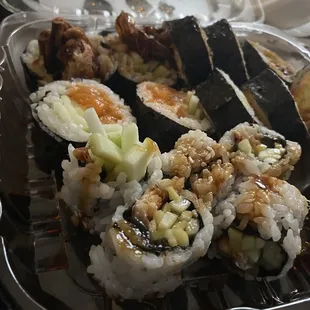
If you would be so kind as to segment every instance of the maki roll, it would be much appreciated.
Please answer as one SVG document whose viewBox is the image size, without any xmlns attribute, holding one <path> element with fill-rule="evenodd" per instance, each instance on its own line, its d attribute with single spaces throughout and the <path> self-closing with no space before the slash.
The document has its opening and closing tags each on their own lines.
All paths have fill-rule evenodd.
<svg viewBox="0 0 310 310">
<path fill-rule="evenodd" d="M 184 188 L 184 179 L 175 177 L 171 179 L 163 179 L 156 185 L 147 188 L 141 197 L 129 208 L 119 207 L 113 217 L 110 229 L 106 233 L 101 234 L 102 244 L 91 248 L 90 253 L 91 264 L 87 270 L 102 285 L 109 296 L 113 298 L 136 299 L 159 297 L 174 290 L 181 284 L 181 271 L 206 254 L 211 241 L 213 231 L 212 216 L 207 206 L 192 193 Z"/>
<path fill-rule="evenodd" d="M 219 134 L 223 134 L 228 130 L 240 123 L 245 122 L 252 122 L 254 121 L 259 122 L 256 117 L 254 112 L 247 99 L 239 88 L 234 83 L 227 74 L 219 69 L 215 69 L 212 74 L 210 74 L 208 78 L 196 88 L 196 96 L 198 97 L 203 108 L 214 124 L 216 130 Z"/>
<path fill-rule="evenodd" d="M 270 176 L 288 179 L 292 170 L 300 158 L 301 154 L 301 148 L 298 143 L 287 140 L 281 135 L 276 132 L 255 124 L 242 123 L 225 133 L 218 143 L 222 144 L 230 154 L 231 161 L 238 171 L 245 175 L 249 175 L 253 174 L 258 175 L 264 174 Z"/>
<path fill-rule="evenodd" d="M 83 78 L 90 79 L 97 78 L 105 81 L 116 69 L 115 62 L 110 55 L 110 50 L 104 47 L 103 40 L 99 36 L 88 38 L 83 29 L 79 27 L 74 27 L 63 18 L 59 17 L 53 19 L 51 29 L 45 29 L 39 35 L 38 39 L 30 41 L 25 51 L 21 57 L 26 74 L 26 79 L 31 90 L 41 85 L 60 79 L 65 80 L 69 80 L 72 78 Z"/>
<path fill-rule="evenodd" d="M 208 137 L 206 133 L 196 130 L 184 134 L 176 141 L 174 149 L 167 153 L 161 154 L 164 175 L 184 177 L 188 180 L 188 184 L 193 192 L 206 203 L 210 203 L 213 207 L 218 200 L 225 198 L 231 190 L 231 187 L 235 180 L 235 170 L 233 166 L 229 161 L 228 153 L 223 146 L 217 143 L 212 138 Z"/>
<path fill-rule="evenodd" d="M 265 126 L 278 132 L 283 135 L 288 139 L 299 141 L 301 141 L 307 137 L 308 133 L 305 125 L 300 116 L 298 108 L 287 86 L 278 76 L 278 75 L 271 70 L 267 69 L 251 80 L 246 83 L 242 88 L 243 92 L 259 119 Z"/>
<path fill-rule="evenodd" d="M 70 144 L 68 148 L 69 159 L 63 160 L 61 165 L 63 169 L 63 185 L 60 191 L 60 197 L 71 210 L 73 224 L 77 226 L 81 224 L 84 228 L 92 233 L 98 233 L 102 232 L 111 219 L 111 217 L 119 205 L 130 206 L 142 195 L 144 186 L 151 186 L 163 178 L 162 168 L 159 151 L 155 142 L 148 138 L 140 143 L 138 129 L 135 123 L 131 123 L 123 126 L 120 133 L 115 131 L 104 134 L 104 125 L 100 130 L 101 133 L 94 133 L 90 136 L 89 141 L 85 146 L 75 148 Z"/>
<path fill-rule="evenodd" d="M 146 81 L 151 81 L 171 86 L 177 84 L 178 77 L 174 64 L 173 54 L 168 45 L 169 37 L 162 30 L 151 27 L 138 27 L 130 14 L 123 12 L 116 18 L 115 27 L 117 34 L 110 34 L 105 37 L 105 44 L 110 50 L 115 60 L 118 64 L 117 72 L 111 78 L 107 83 L 113 90 L 121 96 L 134 108 L 137 84 Z"/>
<path fill-rule="evenodd" d="M 251 79 L 260 74 L 264 70 L 269 68 L 273 71 L 284 81 L 289 84 L 292 83 L 295 74 L 293 70 L 288 63 L 275 53 L 256 42 L 249 41 L 245 40 L 243 47 L 243 52 L 246 63 L 248 73 Z"/>
<path fill-rule="evenodd" d="M 300 233 L 303 226 L 304 220 L 308 212 L 307 199 L 301 195 L 299 190 L 285 181 L 268 176 L 263 175 L 259 177 L 256 176 L 244 177 L 237 181 L 231 194 L 224 200 L 217 205 L 214 210 L 214 216 L 215 236 L 220 238 L 216 240 L 216 245 L 219 252 L 226 257 L 236 266 L 248 274 L 258 278 L 263 277 L 278 277 L 286 274 L 288 270 L 292 267 L 294 259 L 301 251 L 301 242 Z"/>
<path fill-rule="evenodd" d="M 200 26 L 196 18 L 192 16 L 188 16 L 184 18 L 166 22 L 164 23 L 163 28 L 168 30 L 176 62 L 180 76 L 185 80 L 190 87 L 194 87 L 204 81 L 213 70 L 212 53 L 208 44 L 208 39 L 205 33 Z"/>
<path fill-rule="evenodd" d="M 38 40 L 31 40 L 27 46 L 25 51 L 21 57 L 23 66 L 25 73 L 26 81 L 27 85 L 31 91 L 34 91 L 39 85 L 43 85 L 47 83 L 53 82 L 54 78 L 52 74 L 48 73 L 44 65 L 44 61 L 43 56 L 40 55 L 39 45 Z"/>
<path fill-rule="evenodd" d="M 308 129 L 309 131 L 310 127 L 310 90 L 309 92 L 310 86 L 310 66 L 308 65 L 307 65 L 297 73 L 292 84 L 290 88 L 290 90 L 295 100 L 298 107 L 298 109 L 302 118 Z"/>
<path fill-rule="evenodd" d="M 130 108 L 126 106 L 122 100 L 107 87 L 93 80 L 79 79 L 68 81 L 59 81 L 53 82 L 39 88 L 37 92 L 31 94 L 30 97 L 32 104 L 32 112 L 35 119 L 43 130 L 54 138 L 59 142 L 63 141 L 68 142 L 80 143 L 87 142 L 92 130 L 96 125 L 93 121 L 92 117 L 84 112 L 89 108 L 94 108 L 99 119 L 99 123 L 108 125 L 115 124 L 119 125 L 131 122 L 135 122 L 135 118 L 131 114 Z"/>
<path fill-rule="evenodd" d="M 203 29 L 206 33 L 208 39 L 208 43 L 212 51 L 213 58 L 213 62 L 214 66 L 226 72 L 237 86 L 240 86 L 248 80 L 248 76 L 244 59 L 242 50 L 238 41 L 230 25 L 227 20 L 223 19 Z"/>
<path fill-rule="evenodd" d="M 201 107 L 198 99 L 194 92 L 184 92 L 173 89 L 165 85 L 159 84 L 152 82 L 145 82 L 137 85 L 137 94 L 136 113 L 141 131 L 145 136 L 149 136 L 157 142 L 163 152 L 171 149 L 178 138 L 190 129 L 198 129 L 204 131 L 210 130 L 212 125 L 208 117 Z M 156 124 L 156 131 L 152 124 Z"/>
</svg>

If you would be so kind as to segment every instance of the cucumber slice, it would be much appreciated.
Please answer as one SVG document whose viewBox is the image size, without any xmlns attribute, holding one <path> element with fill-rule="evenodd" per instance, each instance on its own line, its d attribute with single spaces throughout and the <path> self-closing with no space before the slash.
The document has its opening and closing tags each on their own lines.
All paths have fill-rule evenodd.
<svg viewBox="0 0 310 310">
<path fill-rule="evenodd" d="M 172 228 L 179 228 L 183 230 L 185 229 L 188 224 L 188 222 L 184 220 L 180 221 L 178 221 L 178 222 L 174 224 Z"/>
<path fill-rule="evenodd" d="M 185 212 L 181 212 L 183 213 L 181 214 L 179 219 L 181 220 L 190 221 L 193 215 L 194 214 L 190 211 L 183 211 Z"/>
<path fill-rule="evenodd" d="M 73 106 L 69 97 L 65 95 L 64 95 L 60 97 L 62 98 L 61 99 L 66 110 L 67 110 L 71 117 L 73 122 L 78 125 L 83 126 L 81 127 L 85 130 L 88 130 L 88 126 L 87 123 L 84 118 L 80 115 L 78 113 L 74 106 Z"/>
<path fill-rule="evenodd" d="M 122 132 L 123 128 L 122 125 L 118 124 L 102 124 L 102 125 L 104 129 L 107 133 L 114 132 Z"/>
<path fill-rule="evenodd" d="M 181 201 L 182 199 L 176 191 L 172 186 L 168 186 L 166 190 L 167 190 L 169 197 L 170 200 L 175 201 Z"/>
<path fill-rule="evenodd" d="M 251 155 L 252 149 L 252 148 L 250 143 L 248 139 L 246 139 L 242 140 L 242 141 L 238 143 L 238 149 L 244 153 L 249 155 L 250 153 Z"/>
<path fill-rule="evenodd" d="M 165 203 L 165 204 L 162 209 L 162 210 L 164 213 L 172 211 L 171 210 L 171 205 L 169 203 Z"/>
<path fill-rule="evenodd" d="M 165 238 L 166 230 L 158 230 L 154 232 L 151 235 L 151 239 L 154 241 L 160 240 Z"/>
<path fill-rule="evenodd" d="M 69 113 L 65 108 L 61 102 L 57 101 L 55 102 L 54 102 L 52 106 L 54 111 L 59 117 L 62 121 L 66 122 L 70 122 L 72 119 Z"/>
<path fill-rule="evenodd" d="M 188 209 L 191 204 L 187 199 L 181 199 L 180 201 L 176 201 L 174 200 L 170 202 L 172 212 L 179 214 L 180 214 L 184 211 Z"/>
<path fill-rule="evenodd" d="M 199 220 L 194 218 L 192 218 L 188 223 L 185 230 L 189 237 L 192 237 L 196 235 L 199 231 Z"/>
<path fill-rule="evenodd" d="M 257 263 L 260 257 L 261 253 L 261 251 L 257 249 L 253 249 L 253 250 L 245 252 L 248 257 L 249 258 L 251 262 L 256 263 Z"/>
<path fill-rule="evenodd" d="M 134 145 L 139 143 L 139 137 L 138 128 L 136 124 L 134 123 L 130 123 L 126 125 L 123 128 L 121 140 L 122 149 L 124 153 L 128 152 Z"/>
<path fill-rule="evenodd" d="M 95 133 L 90 136 L 89 141 L 89 145 L 91 150 L 94 155 L 110 162 L 116 164 L 121 163 L 123 158 L 122 157 L 122 153 L 120 148 L 110 140 L 106 137 L 98 133 Z"/>
<path fill-rule="evenodd" d="M 195 115 L 195 113 L 197 109 L 199 101 L 199 98 L 197 96 L 193 95 L 192 95 L 189 101 L 189 114 Z"/>
<path fill-rule="evenodd" d="M 168 229 L 172 227 L 176 221 L 178 217 L 176 214 L 170 212 L 166 212 L 160 222 L 158 226 L 158 229 Z"/>
<path fill-rule="evenodd" d="M 153 76 L 157 78 L 163 78 L 167 77 L 170 73 L 169 70 L 168 70 L 162 65 L 158 66 L 153 72 Z"/>
<path fill-rule="evenodd" d="M 164 211 L 160 210 L 157 210 L 154 214 L 154 219 L 157 225 L 159 224 L 162 219 L 164 215 Z"/>
<path fill-rule="evenodd" d="M 88 127 L 91 133 L 98 133 L 105 137 L 107 137 L 106 131 L 105 131 L 99 118 L 94 108 L 90 108 L 84 111 L 84 117 L 88 125 Z"/>
<path fill-rule="evenodd" d="M 176 239 L 179 246 L 188 246 L 189 244 L 189 238 L 187 234 L 183 229 L 179 228 L 171 228 L 172 232 L 175 238 Z"/>
<path fill-rule="evenodd" d="M 232 249 L 236 252 L 240 251 L 241 248 L 243 235 L 242 232 L 239 231 L 233 228 L 229 228 L 228 231 L 228 235 L 230 244 Z"/>
<path fill-rule="evenodd" d="M 178 245 L 177 239 L 175 237 L 171 229 L 167 229 L 169 230 L 166 230 L 165 235 L 166 240 L 167 238 L 168 244 L 172 247 L 174 247 Z"/>
<path fill-rule="evenodd" d="M 194 115 L 197 120 L 198 120 L 202 119 L 203 115 L 204 115 L 202 109 L 199 107 L 197 107 Z"/>
<path fill-rule="evenodd" d="M 109 139 L 119 147 L 121 148 L 121 141 L 122 131 L 109 131 L 111 132 L 107 132 L 107 135 Z"/>
<path fill-rule="evenodd" d="M 147 143 L 147 149 L 143 146 L 135 145 L 130 148 L 123 158 L 123 162 L 119 166 L 115 167 L 114 176 L 115 178 L 120 172 L 124 172 L 127 176 L 129 181 L 134 180 L 140 181 L 145 175 L 147 167 L 155 152 L 154 149 L 153 143 L 151 139 L 148 139 L 152 142 Z"/>
<path fill-rule="evenodd" d="M 264 247 L 266 243 L 266 241 L 260 238 L 256 238 L 256 243 L 255 245 L 257 249 L 261 249 L 264 248 Z"/>
<path fill-rule="evenodd" d="M 256 248 L 256 241 L 254 236 L 249 236 L 245 235 L 242 240 L 242 245 L 241 247 L 242 251 L 248 251 Z"/>
</svg>

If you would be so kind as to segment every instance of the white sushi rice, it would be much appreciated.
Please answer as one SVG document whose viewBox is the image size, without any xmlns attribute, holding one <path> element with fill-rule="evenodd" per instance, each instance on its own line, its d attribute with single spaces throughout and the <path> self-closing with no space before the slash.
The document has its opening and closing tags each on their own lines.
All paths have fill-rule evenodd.
<svg viewBox="0 0 310 310">
<path fill-rule="evenodd" d="M 84 117 L 84 110 L 66 94 L 71 85 L 77 83 L 96 88 L 104 92 L 114 105 L 122 111 L 123 119 L 116 122 L 122 124 L 136 121 L 135 117 L 132 116 L 130 108 L 124 104 L 124 101 L 109 88 L 93 80 L 79 79 L 69 81 L 59 81 L 53 82 L 39 88 L 37 92 L 31 94 L 29 99 L 33 102 L 32 107 L 41 122 L 53 133 L 68 141 L 77 142 L 86 142 L 90 135 L 88 126 Z"/>
<path fill-rule="evenodd" d="M 108 295 L 115 298 L 119 297 L 127 299 L 141 299 L 145 297 L 159 297 L 174 290 L 182 283 L 180 272 L 199 258 L 205 255 L 209 247 L 213 232 L 212 216 L 208 208 L 201 208 L 199 210 L 204 226 L 197 234 L 192 244 L 185 249 L 179 248 L 172 250 L 163 252 L 158 255 L 143 251 L 138 248 L 129 248 L 117 241 L 113 228 L 107 233 L 101 233 L 102 244 L 97 246 L 92 246 L 89 253 L 92 264 L 88 267 L 87 271 L 94 276 L 105 289 Z M 121 213 L 126 209 L 119 206 L 120 212 L 116 212 L 118 220 L 122 219 Z"/>
<path fill-rule="evenodd" d="M 237 181 L 231 194 L 214 208 L 214 221 L 215 231 L 214 238 L 218 238 L 224 230 L 228 228 L 234 220 L 237 214 L 250 215 L 250 220 L 257 225 L 258 232 L 263 239 L 278 242 L 284 234 L 283 244 L 283 248 L 290 259 L 294 259 L 301 251 L 301 243 L 300 234 L 304 220 L 308 212 L 307 200 L 300 192 L 297 188 L 284 181 L 269 177 L 265 177 L 272 183 L 272 189 L 263 191 L 257 182 L 255 177 L 244 177 Z M 251 215 L 255 211 L 257 215 Z"/>
<path fill-rule="evenodd" d="M 63 175 L 63 185 L 60 192 L 60 197 L 71 210 L 73 214 L 83 215 L 89 218 L 86 228 L 93 232 L 98 233 L 102 232 L 110 221 L 113 214 L 118 206 L 123 205 L 127 207 L 133 204 L 142 194 L 146 186 L 154 185 L 163 178 L 162 168 L 162 164 L 159 156 L 155 156 L 150 162 L 147 169 L 147 174 L 146 181 L 139 182 L 135 181 L 127 181 L 127 175 L 121 172 L 118 176 L 115 181 L 105 183 L 100 180 L 101 167 L 93 163 L 89 163 L 84 167 L 80 167 L 78 161 L 73 155 L 74 147 L 70 144 L 68 148 L 69 160 L 62 161 Z"/>
<path fill-rule="evenodd" d="M 42 56 L 40 54 L 38 40 L 31 40 L 28 45 L 26 49 L 25 53 L 23 53 L 21 57 L 24 64 L 27 66 L 31 73 L 36 75 L 38 79 L 39 85 L 43 85 L 45 84 L 53 81 L 53 76 L 50 74 L 48 74 L 44 65 L 44 60 Z"/>
</svg>

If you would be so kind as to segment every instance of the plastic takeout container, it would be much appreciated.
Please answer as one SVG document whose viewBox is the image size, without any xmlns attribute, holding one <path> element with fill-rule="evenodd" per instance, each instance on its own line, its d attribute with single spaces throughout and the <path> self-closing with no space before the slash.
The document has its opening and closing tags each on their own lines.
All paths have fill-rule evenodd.
<svg viewBox="0 0 310 310">
<path fill-rule="evenodd" d="M 186 0 L 120 0 L 116 1 L 112 0 L 42 0 L 0 0 L 0 2 L 8 11 L 12 12 L 29 11 L 54 13 L 58 14 L 87 15 L 118 16 L 122 10 L 129 12 L 135 16 L 162 19 L 184 18 L 184 14 L 189 15 L 194 15 L 202 20 L 212 22 L 210 21 L 222 18 L 244 21 L 262 21 L 264 17 L 263 11 L 261 7 L 260 0 L 196 0 L 190 3 Z"/>
<path fill-rule="evenodd" d="M 10 309 L 97 309 L 112 310 L 120 309 L 114 302 L 105 296 L 103 290 L 87 275 L 88 251 L 93 237 L 72 228 L 64 207 L 58 204 L 55 198 L 57 187 L 55 174 L 47 174 L 41 171 L 36 163 L 40 154 L 37 150 L 39 146 L 29 107 L 28 97 L 29 93 L 26 85 L 20 57 L 30 39 L 36 38 L 40 31 L 50 25 L 51 15 L 47 13 L 19 13 L 11 16 L 3 21 L 0 33 L 0 43 L 3 47 L 0 54 L 1 71 L 0 134 L 0 196 L 3 210 L 0 223 L 0 300 Z M 184 285 L 162 299 L 145 302 L 124 302 L 123 309 L 165 309 L 169 310 L 230 309 L 276 309 L 302 306 L 310 307 L 310 253 L 307 249 L 296 261 L 294 266 L 285 277 L 272 282 L 262 281 L 248 281 L 227 269 L 221 261 L 210 261 L 202 259 L 183 272 Z M 260 43 L 274 51 L 284 58 L 297 70 L 310 62 L 310 54 L 302 45 L 276 29 L 261 24 L 233 23 L 233 28 L 240 40 L 249 39 Z M 65 16 L 75 25 L 81 26 L 88 32 L 113 31 L 113 19 L 100 16 Z M 302 159 L 296 167 L 291 180 L 306 196 L 310 197 L 309 183 L 310 179 L 310 162 L 306 160 L 310 155 L 310 146 L 304 146 Z M 306 221 L 304 233 L 305 243 L 310 239 L 310 223 Z M 150 20 L 140 20 L 142 24 Z"/>
</svg>

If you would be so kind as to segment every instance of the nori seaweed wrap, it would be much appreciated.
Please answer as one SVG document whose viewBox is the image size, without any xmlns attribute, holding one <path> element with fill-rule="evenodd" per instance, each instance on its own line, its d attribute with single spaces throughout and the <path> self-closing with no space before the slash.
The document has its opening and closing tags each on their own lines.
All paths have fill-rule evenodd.
<svg viewBox="0 0 310 310">
<path fill-rule="evenodd" d="M 285 138 L 295 141 L 301 141 L 307 137 L 308 135 L 305 125 L 300 116 L 298 108 L 286 84 L 280 79 L 276 73 L 269 69 L 267 69 L 244 85 L 243 85 L 242 89 L 250 104 L 255 111 L 256 115 L 265 126 L 274 130 L 285 136 Z"/>
<path fill-rule="evenodd" d="M 174 50 L 175 59 L 180 75 L 187 83 L 190 87 L 194 87 L 205 80 L 212 71 L 213 70 L 212 53 L 208 44 L 208 39 L 205 33 L 200 26 L 196 18 L 192 16 L 186 16 L 188 17 L 167 22 L 164 23 L 163 27 L 169 30 L 173 50 Z"/>
<path fill-rule="evenodd" d="M 279 56 L 275 53 L 256 42 L 249 41 L 245 40 L 243 47 L 243 52 L 246 63 L 248 73 L 251 79 L 259 74 L 264 70 L 269 68 L 279 75 L 282 80 L 289 84 L 293 81 L 294 72 L 290 65 Z"/>
<path fill-rule="evenodd" d="M 244 59 L 242 50 L 238 41 L 230 25 L 227 20 L 223 19 L 209 26 L 204 29 L 206 33 L 208 39 L 208 43 L 212 51 L 213 58 L 213 62 L 214 66 L 222 70 L 230 76 L 230 77 L 237 86 L 240 86 L 248 80 L 248 76 Z"/>
<path fill-rule="evenodd" d="M 219 69 L 215 69 L 213 73 L 208 77 L 206 81 L 200 84 L 196 89 L 196 95 L 200 100 L 202 106 L 214 124 L 216 132 L 220 134 L 224 134 L 228 130 L 240 123 L 257 121 L 255 115 L 254 111 L 241 91 L 233 82 L 228 75 Z"/>
</svg>

